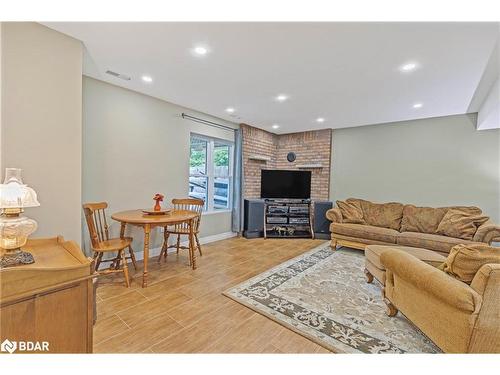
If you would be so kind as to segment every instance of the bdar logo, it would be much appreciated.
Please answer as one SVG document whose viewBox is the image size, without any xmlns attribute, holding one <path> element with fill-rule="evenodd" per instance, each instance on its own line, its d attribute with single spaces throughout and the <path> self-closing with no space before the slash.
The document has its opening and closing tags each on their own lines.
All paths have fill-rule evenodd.
<svg viewBox="0 0 500 375">
<path fill-rule="evenodd" d="M 17 351 L 18 352 L 49 352 L 49 342 L 44 341 L 38 342 L 40 341 L 12 341 L 5 339 L 0 345 L 0 351 L 3 352 L 13 353 Z"/>
<path fill-rule="evenodd" d="M 12 354 L 16 349 L 17 348 L 17 344 L 14 340 L 14 342 L 12 342 L 6 338 L 1 344 L 0 346 L 0 350 L 3 352 L 8 352 Z"/>
</svg>

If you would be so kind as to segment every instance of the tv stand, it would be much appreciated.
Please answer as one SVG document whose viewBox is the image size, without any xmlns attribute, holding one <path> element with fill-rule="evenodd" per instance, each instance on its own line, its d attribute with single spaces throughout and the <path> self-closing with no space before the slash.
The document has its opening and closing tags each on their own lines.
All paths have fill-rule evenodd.
<svg viewBox="0 0 500 375">
<path fill-rule="evenodd" d="M 309 199 L 270 199 L 268 198 L 263 200 L 266 203 L 309 203 L 312 201 Z"/>
<path fill-rule="evenodd" d="M 311 203 L 311 199 L 264 199 L 264 238 L 314 238 L 314 234 L 312 222 Z"/>
</svg>

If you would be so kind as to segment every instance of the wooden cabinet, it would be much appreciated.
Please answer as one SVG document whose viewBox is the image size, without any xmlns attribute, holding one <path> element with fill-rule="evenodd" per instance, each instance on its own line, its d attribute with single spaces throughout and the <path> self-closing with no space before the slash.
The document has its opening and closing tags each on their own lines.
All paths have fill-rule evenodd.
<svg viewBox="0 0 500 375">
<path fill-rule="evenodd" d="M 23 249 L 33 254 L 36 263 L 0 270 L 0 343 L 7 339 L 13 342 L 48 342 L 49 353 L 92 353 L 93 306 L 94 302 L 92 276 L 92 260 L 85 257 L 77 245 L 70 241 L 64 241 L 62 237 L 48 239 L 34 239 L 29 241 Z M 21 352 L 19 344 L 16 352 Z"/>
</svg>

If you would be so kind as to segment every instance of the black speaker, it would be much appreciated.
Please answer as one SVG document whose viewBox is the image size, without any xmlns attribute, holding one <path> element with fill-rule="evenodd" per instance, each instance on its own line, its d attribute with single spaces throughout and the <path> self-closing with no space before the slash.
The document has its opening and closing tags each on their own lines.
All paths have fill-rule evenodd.
<svg viewBox="0 0 500 375">
<path fill-rule="evenodd" d="M 330 240 L 330 229 L 329 231 L 330 221 L 326 217 L 326 212 L 333 207 L 333 203 L 326 201 L 314 201 L 314 212 L 313 227 L 316 240 L 317 239 L 323 239 Z"/>
<path fill-rule="evenodd" d="M 264 201 L 259 199 L 244 199 L 244 221 L 243 236 L 246 238 L 254 238 L 263 237 L 264 233 Z"/>
</svg>

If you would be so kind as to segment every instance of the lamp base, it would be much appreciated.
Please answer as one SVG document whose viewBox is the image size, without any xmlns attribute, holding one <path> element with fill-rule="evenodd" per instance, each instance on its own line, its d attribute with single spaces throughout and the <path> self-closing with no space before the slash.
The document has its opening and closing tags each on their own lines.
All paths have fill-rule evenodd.
<svg viewBox="0 0 500 375">
<path fill-rule="evenodd" d="M 2 256 L 0 258 L 0 268 L 5 268 L 20 265 L 27 264 L 31 264 L 35 262 L 33 257 L 31 253 L 20 250 L 13 251 L 7 252 Z"/>
</svg>

